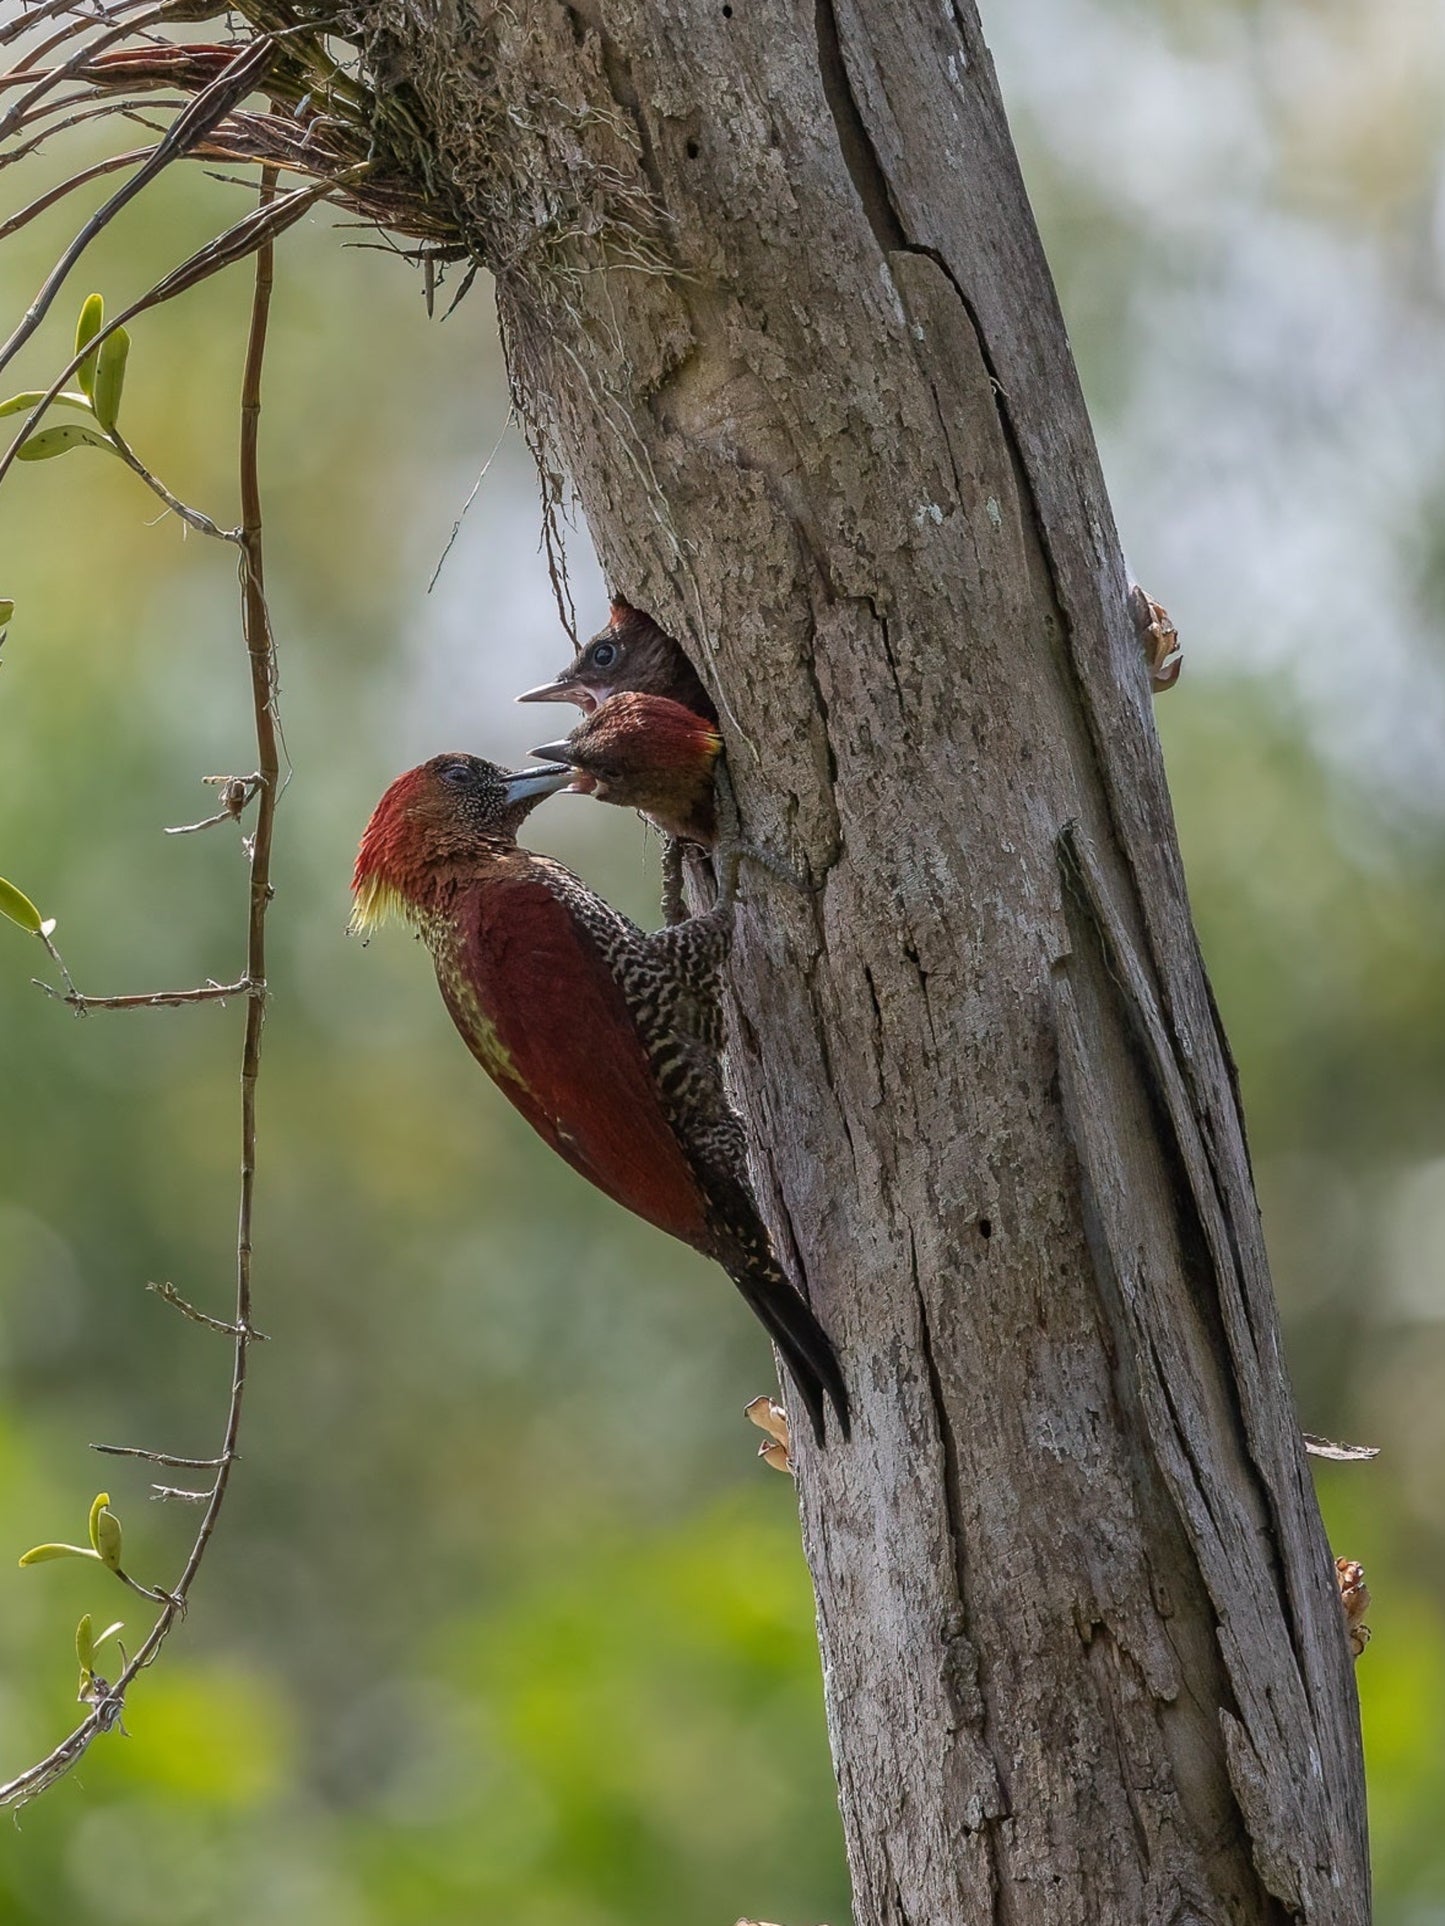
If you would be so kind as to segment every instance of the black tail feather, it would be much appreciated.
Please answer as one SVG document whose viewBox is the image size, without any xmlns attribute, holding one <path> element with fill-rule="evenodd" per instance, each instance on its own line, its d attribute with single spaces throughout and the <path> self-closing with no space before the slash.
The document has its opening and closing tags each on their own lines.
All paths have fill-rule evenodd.
<svg viewBox="0 0 1445 1926">
<path fill-rule="evenodd" d="M 792 1286 L 774 1262 L 763 1263 L 754 1258 L 729 1269 L 729 1275 L 774 1341 L 798 1388 L 819 1446 L 824 1445 L 826 1401 L 832 1402 L 843 1439 L 850 1438 L 850 1408 L 845 1384 L 833 1344 L 801 1294 Z"/>
</svg>

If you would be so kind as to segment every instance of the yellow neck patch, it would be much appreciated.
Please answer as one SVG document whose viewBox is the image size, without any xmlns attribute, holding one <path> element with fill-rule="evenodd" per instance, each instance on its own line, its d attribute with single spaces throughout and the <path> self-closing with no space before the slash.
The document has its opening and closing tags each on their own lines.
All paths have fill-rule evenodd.
<svg viewBox="0 0 1445 1926">
<path fill-rule="evenodd" d="M 356 890 L 353 909 L 348 926 L 350 932 L 367 934 L 391 919 L 412 920 L 413 913 L 410 905 L 399 890 L 379 875 L 374 874 L 365 878 Z"/>
</svg>

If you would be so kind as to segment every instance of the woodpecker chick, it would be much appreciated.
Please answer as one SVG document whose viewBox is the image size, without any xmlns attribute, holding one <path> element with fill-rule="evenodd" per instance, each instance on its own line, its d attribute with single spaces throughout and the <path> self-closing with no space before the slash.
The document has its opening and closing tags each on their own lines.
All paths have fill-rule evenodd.
<svg viewBox="0 0 1445 1926">
<path fill-rule="evenodd" d="M 572 702 L 588 714 L 618 692 L 638 692 L 664 697 L 715 723 L 717 711 L 680 645 L 649 616 L 621 601 L 612 601 L 609 625 L 590 640 L 554 679 L 515 698 L 520 702 Z"/>
<path fill-rule="evenodd" d="M 717 839 L 716 773 L 723 742 L 715 726 L 683 705 L 664 697 L 631 692 L 613 695 L 592 712 L 564 739 L 530 751 L 535 757 L 572 766 L 574 791 L 595 796 L 600 801 L 639 810 L 669 837 L 711 848 Z"/>
<path fill-rule="evenodd" d="M 414 926 L 431 951 L 443 1000 L 464 1042 L 511 1103 L 567 1163 L 620 1204 L 716 1261 L 725 1269 L 779 1348 L 822 1443 L 827 1399 L 848 1436 L 848 1398 L 832 1343 L 777 1261 L 748 1180 L 743 1129 L 726 1096 L 721 1075 L 718 982 L 732 921 L 726 907 L 649 936 L 615 911 L 560 863 L 517 846 L 517 831 L 538 800 L 571 782 L 570 767 L 509 773 L 467 754 L 443 754 L 397 779 L 382 797 L 364 833 L 353 876 L 354 928 L 367 929 L 397 912 Z"/>
</svg>

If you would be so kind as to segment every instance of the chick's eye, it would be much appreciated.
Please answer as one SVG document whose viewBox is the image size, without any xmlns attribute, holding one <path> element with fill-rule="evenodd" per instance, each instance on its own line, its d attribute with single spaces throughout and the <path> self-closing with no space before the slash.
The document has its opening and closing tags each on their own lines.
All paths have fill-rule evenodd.
<svg viewBox="0 0 1445 1926">
<path fill-rule="evenodd" d="M 470 785 L 472 772 L 466 764 L 458 762 L 445 765 L 439 772 L 441 780 L 451 786 L 460 788 Z"/>
<path fill-rule="evenodd" d="M 613 665 L 618 653 L 616 645 L 610 642 L 602 642 L 594 646 L 592 653 L 592 662 L 594 667 L 605 669 Z"/>
</svg>

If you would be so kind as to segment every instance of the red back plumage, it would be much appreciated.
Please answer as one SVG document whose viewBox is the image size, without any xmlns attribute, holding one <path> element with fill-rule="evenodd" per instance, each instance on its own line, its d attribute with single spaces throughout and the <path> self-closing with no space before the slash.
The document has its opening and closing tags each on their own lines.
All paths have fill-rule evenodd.
<svg viewBox="0 0 1445 1926">
<path fill-rule="evenodd" d="M 457 946 L 452 967 L 438 954 L 438 980 L 458 1031 L 510 1101 L 572 1167 L 621 1205 L 683 1241 L 702 1249 L 708 1240 L 705 1204 L 694 1173 L 665 1113 L 646 1052 L 619 987 L 587 930 L 561 897 L 532 871 L 536 859 L 520 851 L 515 865 L 459 896 L 454 909 Z"/>
</svg>

